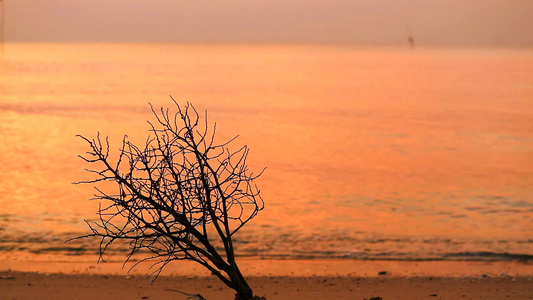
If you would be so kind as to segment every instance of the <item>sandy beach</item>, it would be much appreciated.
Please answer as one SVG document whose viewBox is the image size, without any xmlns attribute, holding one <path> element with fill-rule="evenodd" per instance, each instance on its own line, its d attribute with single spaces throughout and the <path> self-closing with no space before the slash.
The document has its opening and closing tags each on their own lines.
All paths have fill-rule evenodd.
<svg viewBox="0 0 533 300">
<path fill-rule="evenodd" d="M 326 260 L 266 260 L 240 259 L 240 266 L 257 296 L 266 296 L 268 300 L 325 299 L 370 299 L 374 297 L 385 299 L 533 299 L 533 269 L 528 262 L 497 262 L 437 261 L 415 262 L 386 261 Z M 99 263 L 88 263 L 61 262 L 49 256 L 49 261 L 16 261 L 3 258 L 0 262 L 0 299 L 12 300 L 37 299 L 121 299 L 187 299 L 186 295 L 167 290 L 177 290 L 190 294 L 199 294 L 209 300 L 218 299 L 233 299 L 234 292 L 204 270 L 192 263 L 177 262 L 169 265 L 155 281 L 148 274 L 148 264 L 142 264 L 128 272 L 119 262 Z"/>
<path fill-rule="evenodd" d="M 373 297 L 380 297 L 386 299 L 533 299 L 533 277 L 509 277 L 511 276 L 465 278 L 435 277 L 389 277 L 385 275 L 380 277 L 322 276 L 301 277 L 297 276 L 270 276 L 250 277 L 249 281 L 257 295 L 265 296 L 269 299 L 285 300 L 304 299 L 369 299 Z M 46 273 L 5 271 L 0 273 L 0 298 L 12 300 L 37 299 L 122 299 L 187 299 L 187 296 L 167 289 L 177 290 L 192 294 L 200 294 L 207 299 L 233 299 L 233 292 L 213 277 L 161 276 L 154 282 L 145 275 L 128 276 L 95 274 L 50 274 Z"/>
</svg>

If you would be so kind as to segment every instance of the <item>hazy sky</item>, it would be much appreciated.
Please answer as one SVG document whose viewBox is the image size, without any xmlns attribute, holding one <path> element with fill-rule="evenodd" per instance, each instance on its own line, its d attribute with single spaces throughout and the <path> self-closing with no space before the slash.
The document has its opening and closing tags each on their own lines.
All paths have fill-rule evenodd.
<svg viewBox="0 0 533 300">
<path fill-rule="evenodd" d="M 6 41 L 145 41 L 168 42 L 274 42 L 309 43 L 404 44 L 410 27 L 418 45 L 466 45 L 533 46 L 533 0 L 267 0 L 186 0 L 4 0 L 4 35 Z"/>
</svg>

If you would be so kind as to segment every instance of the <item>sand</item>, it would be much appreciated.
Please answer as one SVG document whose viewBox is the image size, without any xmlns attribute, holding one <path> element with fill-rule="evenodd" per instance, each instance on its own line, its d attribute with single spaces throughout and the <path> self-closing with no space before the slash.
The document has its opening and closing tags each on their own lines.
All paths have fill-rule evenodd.
<svg viewBox="0 0 533 300">
<path fill-rule="evenodd" d="M 256 295 L 265 296 L 270 300 L 323 299 L 369 299 L 376 296 L 388 299 L 533 299 L 533 277 L 489 276 L 472 278 L 434 277 L 395 277 L 384 275 L 373 277 L 336 276 L 255 276 L 248 279 Z M 186 299 L 187 296 L 166 289 L 173 289 L 193 294 L 200 294 L 209 300 L 220 299 L 233 299 L 233 291 L 217 281 L 214 277 L 194 276 L 160 276 L 155 282 L 145 275 L 66 274 L 54 274 L 30 272 L 2 271 L 0 275 L 0 299 L 12 300 L 39 299 L 64 299 L 77 300 L 92 299 L 148 299 L 152 300 L 163 299 Z"/>
<path fill-rule="evenodd" d="M 381 297 L 385 300 L 395 299 L 533 299 L 533 265 L 528 262 L 517 262 L 501 261 L 497 262 L 437 261 L 416 262 L 337 260 L 261 260 L 241 258 L 238 262 L 257 296 L 265 296 L 270 300 L 325 299 L 352 299 L 359 300 Z M 168 265 L 157 280 L 148 276 L 148 265 L 141 265 L 127 273 L 128 268 L 122 269 L 122 263 L 114 262 L 95 264 L 94 257 L 72 257 L 72 262 L 64 258 L 49 256 L 39 262 L 33 257 L 23 258 L 4 257 L 0 259 L 0 300 L 59 299 L 79 300 L 88 299 L 152 300 L 161 299 L 188 299 L 185 295 L 167 290 L 172 289 L 192 294 L 200 294 L 208 300 L 225 299 L 234 300 L 234 292 L 196 264 L 183 262 Z"/>
</svg>

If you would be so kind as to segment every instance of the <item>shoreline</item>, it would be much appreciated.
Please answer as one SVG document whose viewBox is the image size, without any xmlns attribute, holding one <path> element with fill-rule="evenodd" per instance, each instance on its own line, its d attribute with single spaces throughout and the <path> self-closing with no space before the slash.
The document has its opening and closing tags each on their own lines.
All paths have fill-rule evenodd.
<svg viewBox="0 0 533 300">
<path fill-rule="evenodd" d="M 360 278 L 351 276 L 251 276 L 247 278 L 256 295 L 263 296 L 270 300 L 321 299 L 369 299 L 373 297 L 402 300 L 417 299 L 531 299 L 533 295 L 533 276 L 513 277 L 509 276 L 469 278 L 425 277 L 395 277 L 389 276 Z M 144 275 L 64 274 L 46 274 L 31 272 L 1 271 L 0 276 L 0 295 L 5 299 L 54 299 L 58 300 L 75 299 L 79 300 L 98 299 L 120 300 L 127 299 L 187 299 L 187 296 L 167 289 L 172 289 L 191 294 L 199 294 L 209 300 L 218 299 L 234 299 L 234 292 L 213 276 L 208 277 L 198 276 L 161 276 L 154 281 Z"/>
<path fill-rule="evenodd" d="M 239 267 L 245 276 L 280 276 L 299 277 L 322 276 L 376 277 L 383 272 L 390 276 L 399 277 L 449 277 L 453 278 L 491 276 L 510 276 L 533 277 L 533 263 L 529 262 L 507 261 L 410 261 L 376 260 L 326 259 L 301 260 L 287 259 L 253 259 L 241 257 L 237 260 Z M 125 266 L 121 256 L 106 257 L 110 261 L 97 263 L 98 255 L 72 256 L 46 255 L 28 256 L 0 256 L 0 271 L 36 272 L 43 273 L 119 275 L 147 275 L 155 271 L 149 267 L 153 264 L 146 261 L 133 268 L 136 261 L 128 262 Z M 160 274 L 166 276 L 210 276 L 209 272 L 198 264 L 188 261 L 174 261 L 167 265 Z"/>
</svg>

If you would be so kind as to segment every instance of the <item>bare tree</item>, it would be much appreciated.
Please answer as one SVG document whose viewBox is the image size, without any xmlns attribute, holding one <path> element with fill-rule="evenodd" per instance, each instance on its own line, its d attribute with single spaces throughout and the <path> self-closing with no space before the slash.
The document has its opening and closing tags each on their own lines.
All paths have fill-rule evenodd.
<svg viewBox="0 0 533 300">
<path fill-rule="evenodd" d="M 216 123 L 210 127 L 207 121 L 207 111 L 203 121 L 192 104 L 181 106 L 171 97 L 178 111 L 173 113 L 163 108 L 157 111 L 150 105 L 156 120 L 150 123 L 150 133 L 143 147 L 136 146 L 125 136 L 116 158 L 112 163 L 108 138 L 101 138 L 99 132 L 95 140 L 79 136 L 89 144 L 90 151 L 80 156 L 85 162 L 98 167 L 87 169 L 98 178 L 75 183 L 87 183 L 105 186 L 104 182 L 111 182 L 115 192 L 104 191 L 103 187 L 94 187 L 97 191 L 93 199 L 101 200 L 97 222 L 86 222 L 93 233 L 77 238 L 100 237 L 100 261 L 108 247 L 119 239 L 124 241 L 131 247 L 125 262 L 138 252 L 147 252 L 151 254 L 135 263 L 152 260 L 156 277 L 168 263 L 175 260 L 191 260 L 205 267 L 229 287 L 235 290 L 237 299 L 254 299 L 252 290 L 241 273 L 235 260 L 235 251 L 232 237 L 265 207 L 257 186 L 252 182 L 263 173 L 255 175 L 249 171 L 247 165 L 248 147 L 244 146 L 233 152 L 227 147 L 236 137 L 225 143 L 215 143 Z"/>
</svg>

